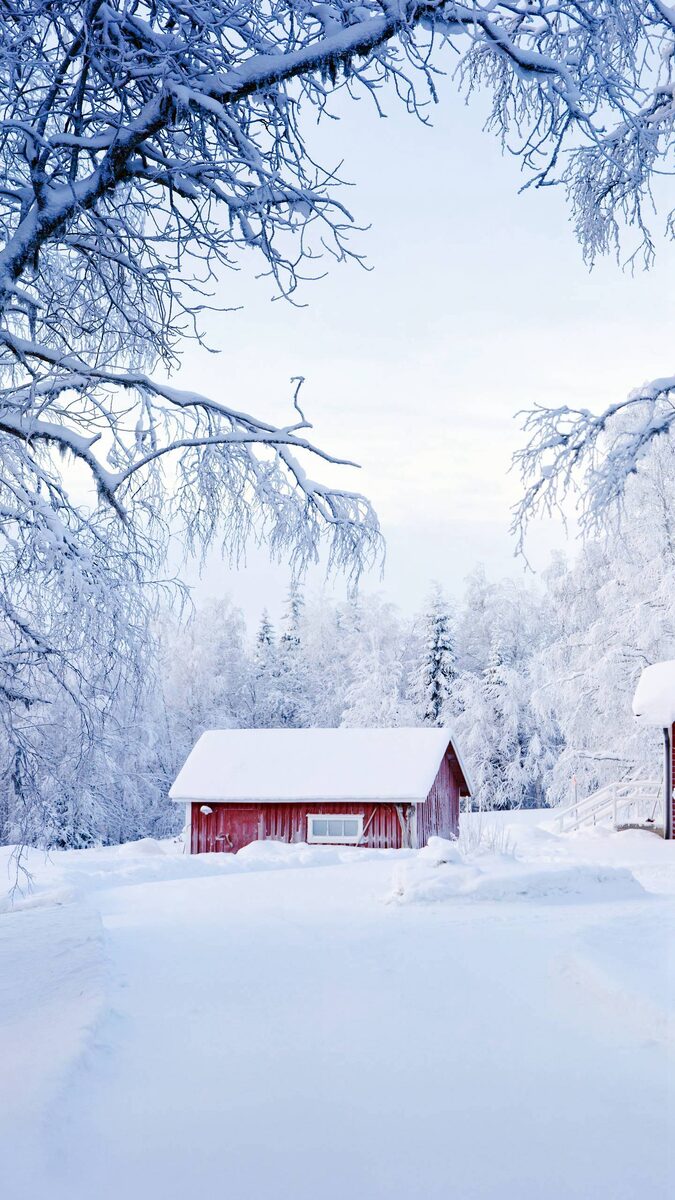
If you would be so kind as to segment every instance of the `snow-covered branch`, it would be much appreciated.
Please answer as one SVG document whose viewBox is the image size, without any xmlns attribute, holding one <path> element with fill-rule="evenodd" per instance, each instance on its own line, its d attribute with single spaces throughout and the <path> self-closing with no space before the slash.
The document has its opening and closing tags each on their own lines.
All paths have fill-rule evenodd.
<svg viewBox="0 0 675 1200">
<path fill-rule="evenodd" d="M 576 131 L 579 152 L 620 169 L 617 153 L 606 149 L 642 120 L 657 41 L 673 34 L 666 12 L 628 0 L 552 6 L 547 0 L 406 3 L 402 0 L 279 4 L 274 0 L 250 0 L 234 8 L 225 0 L 202 6 L 185 0 L 124 4 L 109 0 L 71 0 L 57 7 L 40 0 L 29 7 L 9 3 L 0 26 L 0 54 L 8 86 L 0 117 L 0 155 L 5 177 L 0 197 L 0 309 L 5 377 L 3 431 L 23 439 L 28 453 L 38 445 L 65 447 L 89 467 L 101 498 L 129 517 L 129 482 L 135 499 L 156 484 L 160 461 L 172 454 L 180 476 L 188 454 L 218 451 L 239 468 L 221 470 L 219 486 L 238 495 L 264 478 L 264 508 L 288 516 L 291 495 L 333 534 L 333 558 L 342 562 L 360 546 L 368 557 L 377 541 L 377 521 L 362 498 L 304 485 L 307 477 L 294 452 L 325 457 L 291 425 L 278 428 L 205 397 L 180 398 L 155 375 L 176 367 L 181 338 L 200 337 L 199 316 L 219 275 L 247 247 L 261 255 L 282 293 L 291 296 L 320 245 L 338 258 L 355 257 L 346 240 L 352 217 L 339 201 L 334 171 L 316 166 L 305 147 L 301 113 L 309 107 L 324 108 L 336 87 L 375 94 L 390 82 L 416 111 L 418 81 L 433 90 L 433 64 L 447 42 L 459 49 L 459 78 L 469 90 L 484 85 L 495 94 L 492 121 L 505 137 L 520 137 L 519 151 L 538 182 L 548 182 L 567 139 Z M 316 554 L 316 527 L 307 545 L 294 547 L 300 560 Z M 588 187 L 592 172 L 586 160 L 575 185 Z M 658 96 L 662 111 L 665 84 L 660 73 Z M 272 450 L 274 472 L 262 468 Z"/>
<path fill-rule="evenodd" d="M 521 548 L 528 523 L 535 517 L 555 513 L 565 517 L 564 501 L 572 494 L 577 494 L 579 519 L 583 532 L 595 534 L 614 516 L 620 513 L 627 484 L 660 437 L 673 431 L 675 424 L 675 376 L 651 381 L 632 392 L 627 399 L 597 414 L 585 409 L 572 409 L 567 406 L 550 409 L 540 406 L 526 415 L 524 425 L 529 441 L 514 457 L 524 483 L 524 494 L 514 513 L 514 528 Z"/>
</svg>

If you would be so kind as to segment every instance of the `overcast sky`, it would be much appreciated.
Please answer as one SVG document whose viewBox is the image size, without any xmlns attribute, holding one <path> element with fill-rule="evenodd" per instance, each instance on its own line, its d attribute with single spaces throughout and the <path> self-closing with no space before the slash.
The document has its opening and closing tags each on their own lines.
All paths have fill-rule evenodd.
<svg viewBox="0 0 675 1200">
<path fill-rule="evenodd" d="M 270 419 L 286 418 L 291 375 L 306 375 L 304 402 L 322 446 L 361 462 L 360 472 L 342 471 L 340 481 L 367 493 L 377 508 L 389 546 L 385 579 L 371 581 L 408 610 L 420 604 L 433 578 L 455 593 L 477 560 L 494 576 L 520 571 L 508 532 L 510 507 L 518 495 L 518 480 L 509 470 L 511 455 L 522 439 L 515 413 L 540 401 L 601 408 L 646 379 L 675 371 L 672 333 L 674 248 L 662 241 L 655 266 L 649 274 L 623 274 L 614 261 L 604 261 L 589 274 L 574 238 L 563 194 L 555 188 L 517 194 L 522 179 L 517 159 L 502 156 L 497 140 L 482 131 L 479 108 L 466 106 L 448 85 L 441 105 L 433 108 L 433 128 L 423 127 L 391 99 L 388 120 L 379 120 L 367 102 L 349 105 L 342 120 L 323 125 L 322 163 L 345 161 L 341 173 L 355 184 L 341 197 L 367 231 L 353 237 L 372 269 L 327 263 L 328 276 L 304 288 L 305 309 L 270 301 L 270 283 L 253 278 L 258 265 L 252 257 L 223 282 L 221 302 L 245 307 L 211 320 L 212 339 L 223 349 L 218 358 L 188 350 L 179 382 Z M 213 558 L 196 590 L 199 596 L 228 592 L 254 616 L 266 602 L 275 612 L 289 574 L 252 552 L 247 570 L 234 572 Z M 530 548 L 535 565 L 544 566 L 552 547 L 563 543 L 560 529 L 550 526 L 534 531 Z"/>
</svg>

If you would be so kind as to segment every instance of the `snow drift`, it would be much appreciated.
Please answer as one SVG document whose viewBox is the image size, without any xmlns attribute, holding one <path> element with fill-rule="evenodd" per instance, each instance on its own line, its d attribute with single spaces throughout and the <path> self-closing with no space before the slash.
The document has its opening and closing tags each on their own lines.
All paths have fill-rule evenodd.
<svg viewBox="0 0 675 1200">
<path fill-rule="evenodd" d="M 628 868 L 591 864 L 525 863 L 508 854 L 479 856 L 479 860 L 463 855 L 455 843 L 439 838 L 431 838 L 428 845 L 408 861 L 397 865 L 394 872 L 393 889 L 388 900 L 399 903 L 435 902 L 456 899 L 471 899 L 495 901 L 552 899 L 576 901 L 604 901 L 644 897 L 644 889 Z"/>
</svg>

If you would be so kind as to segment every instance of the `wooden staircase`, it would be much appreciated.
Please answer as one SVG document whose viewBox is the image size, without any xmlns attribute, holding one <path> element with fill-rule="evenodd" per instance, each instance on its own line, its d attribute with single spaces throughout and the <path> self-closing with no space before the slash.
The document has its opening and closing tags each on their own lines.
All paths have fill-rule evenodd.
<svg viewBox="0 0 675 1200">
<path fill-rule="evenodd" d="M 658 828 L 662 821 L 663 793 L 663 781 L 654 779 L 629 779 L 606 785 L 588 796 L 556 811 L 555 820 L 557 831 L 564 833 L 600 825 L 617 828 Z"/>
</svg>

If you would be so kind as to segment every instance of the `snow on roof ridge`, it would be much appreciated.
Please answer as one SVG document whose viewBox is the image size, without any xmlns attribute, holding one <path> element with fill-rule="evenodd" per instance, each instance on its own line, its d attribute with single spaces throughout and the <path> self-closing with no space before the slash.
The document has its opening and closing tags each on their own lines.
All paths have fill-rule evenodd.
<svg viewBox="0 0 675 1200">
<path fill-rule="evenodd" d="M 333 735 L 375 733 L 384 735 L 411 732 L 425 736 L 452 732 L 449 726 L 422 725 L 394 726 L 347 726 L 343 726 L 261 727 L 215 727 L 205 730 L 201 736 L 211 733 L 246 734 L 272 733 L 281 735 L 329 733 Z"/>
<path fill-rule="evenodd" d="M 168 794 L 173 801 L 270 802 L 338 802 L 350 799 L 419 802 L 426 799 L 447 746 L 451 745 L 468 782 L 448 727 L 423 727 L 271 729 L 244 729 L 208 730 L 200 736 Z M 281 771 L 279 755 L 287 751 Z M 257 742 L 254 754 L 250 748 Z"/>
</svg>

